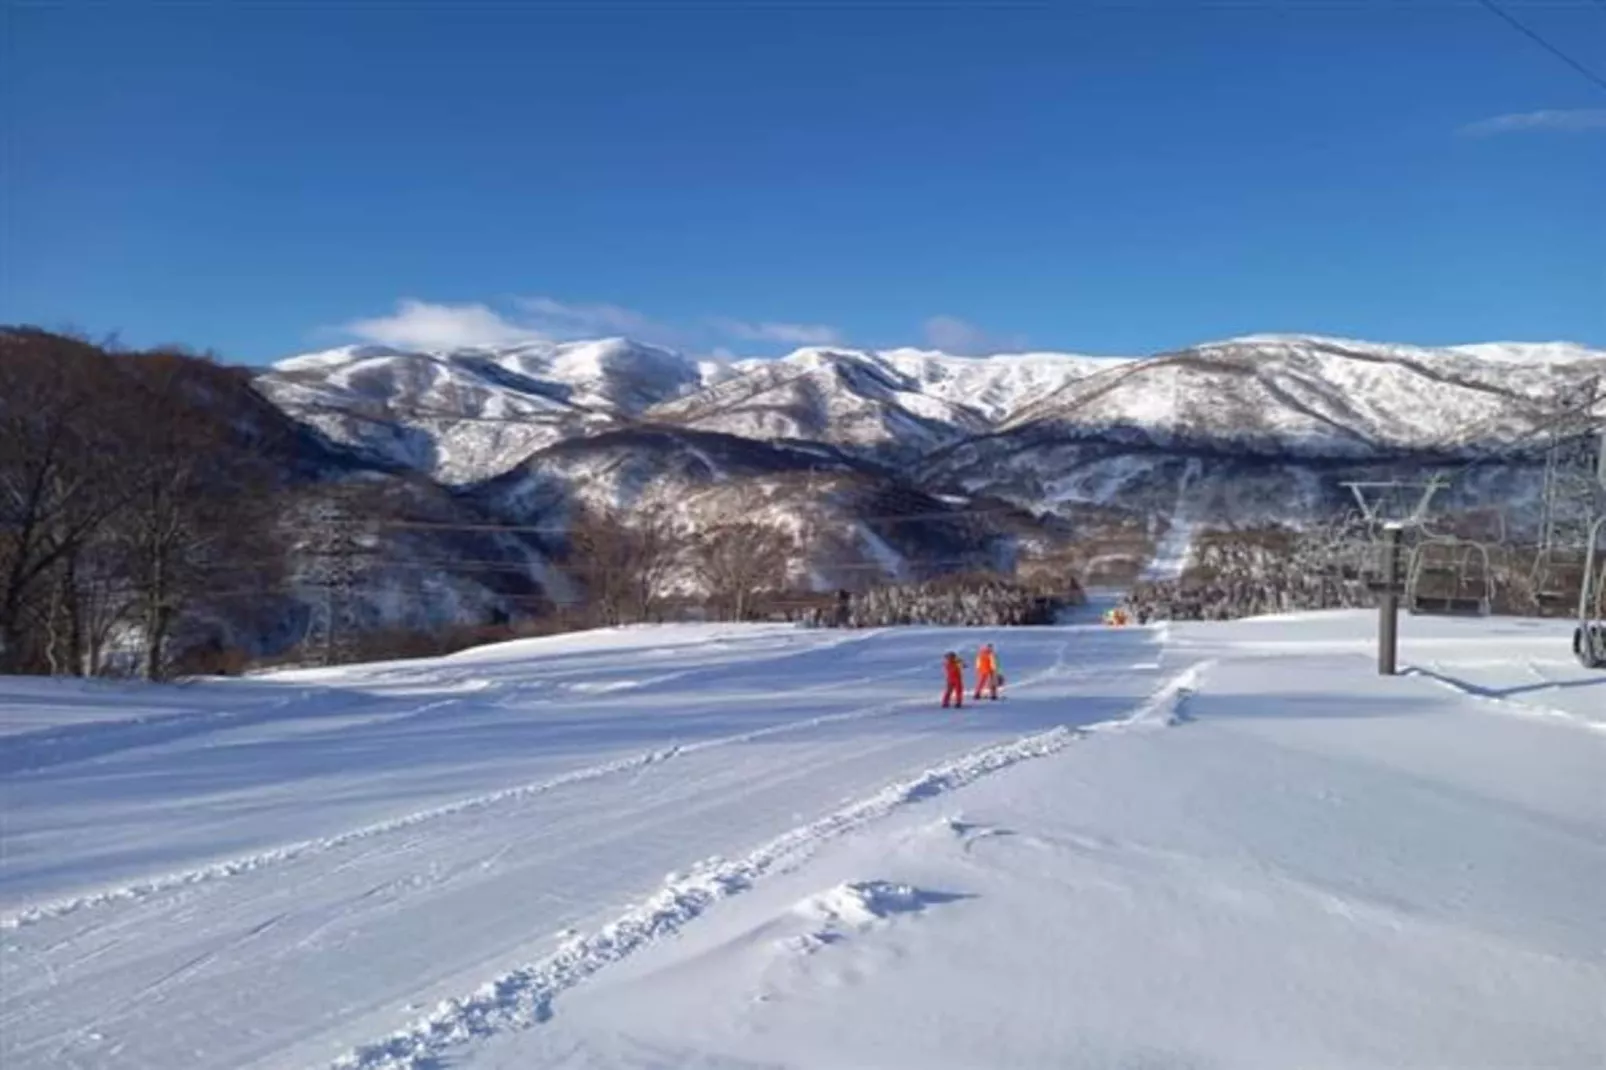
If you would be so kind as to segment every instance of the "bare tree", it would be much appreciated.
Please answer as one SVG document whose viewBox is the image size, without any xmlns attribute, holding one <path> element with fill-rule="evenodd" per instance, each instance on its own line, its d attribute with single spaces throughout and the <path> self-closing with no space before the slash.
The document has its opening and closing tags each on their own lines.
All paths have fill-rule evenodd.
<svg viewBox="0 0 1606 1070">
<path fill-rule="evenodd" d="M 795 536 L 787 530 L 752 519 L 737 519 L 720 524 L 700 533 L 692 550 L 693 566 L 706 587 L 711 600 L 728 619 L 743 620 L 749 616 L 755 595 L 784 588 L 791 558 L 799 550 Z"/>
<path fill-rule="evenodd" d="M 138 632 L 144 642 L 143 669 L 152 677 L 161 676 L 168 642 L 176 626 L 210 618 L 222 630 L 220 599 L 228 594 L 249 596 L 274 589 L 286 563 L 274 508 L 278 481 L 291 467 L 293 432 L 282 416 L 252 390 L 248 373 L 176 351 L 113 354 L 80 339 L 27 328 L 0 328 L 0 671 L 99 672 L 109 643 L 120 627 Z"/>
<path fill-rule="evenodd" d="M 120 392 L 113 361 L 90 344 L 38 330 L 0 330 L 0 671 L 20 671 L 32 657 L 43 657 L 36 638 L 46 633 L 52 612 L 51 600 L 70 590 L 71 562 L 126 500 L 126 490 L 116 478 L 117 442 L 103 415 L 107 401 Z"/>
<path fill-rule="evenodd" d="M 130 401 L 140 416 L 128 431 L 132 449 L 120 475 L 131 493 L 128 505 L 119 516 L 118 531 L 138 598 L 143 647 L 140 671 L 150 680 L 163 677 L 167 642 L 181 613 L 222 588 L 245 585 L 266 592 L 282 571 L 283 549 L 276 539 L 273 468 L 263 444 L 240 440 L 240 397 L 230 395 L 241 387 L 231 374 L 203 360 L 177 353 L 160 352 L 137 357 Z"/>
<path fill-rule="evenodd" d="M 567 568 L 584 589 L 588 606 L 598 623 L 608 627 L 622 623 L 631 555 L 628 534 L 616 515 L 604 509 L 581 507 L 575 511 L 569 527 Z"/>
<path fill-rule="evenodd" d="M 36 634 L 47 669 L 53 675 L 99 675 L 106 646 L 114 630 L 128 620 L 134 595 L 124 574 L 108 566 L 106 541 L 99 532 L 83 547 L 66 554 L 52 571 L 46 600 L 32 630 Z"/>
<path fill-rule="evenodd" d="M 120 558 L 121 550 L 112 539 L 100 536 L 86 548 L 86 552 L 72 559 L 70 586 L 71 591 L 70 656 L 73 674 L 96 676 L 105 671 L 107 651 L 117 631 L 129 624 L 136 609 L 136 592 L 129 581 L 125 562 Z"/>
<path fill-rule="evenodd" d="M 615 509 L 592 506 L 578 509 L 570 525 L 568 569 L 584 585 L 591 608 L 600 623 L 611 626 L 631 620 L 653 620 L 667 591 L 668 584 L 682 557 L 682 537 L 672 512 L 661 504 L 651 502 L 628 516 Z"/>
<path fill-rule="evenodd" d="M 656 620 L 671 580 L 684 559 L 685 536 L 672 510 L 663 503 L 653 502 L 638 509 L 631 519 L 630 528 L 634 545 L 634 562 L 630 572 L 629 609 L 640 621 Z"/>
</svg>

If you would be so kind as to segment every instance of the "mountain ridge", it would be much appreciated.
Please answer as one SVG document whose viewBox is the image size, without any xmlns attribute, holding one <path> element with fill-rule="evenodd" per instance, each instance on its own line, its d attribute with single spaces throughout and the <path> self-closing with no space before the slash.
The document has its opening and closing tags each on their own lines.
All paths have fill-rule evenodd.
<svg viewBox="0 0 1606 1070">
<path fill-rule="evenodd" d="M 638 424 L 666 424 L 772 442 L 818 442 L 894 465 L 926 462 L 968 444 L 1005 439 L 1020 432 L 1109 439 L 1173 450 L 1204 449 L 1277 457 L 1372 459 L 1403 453 L 1497 450 L 1517 438 L 1565 393 L 1606 372 L 1606 352 L 1571 342 L 1481 343 L 1435 348 L 1316 335 L 1254 334 L 1143 357 L 1102 357 L 1046 352 L 967 357 L 910 348 L 871 350 L 812 345 L 778 358 L 714 362 L 620 338 L 437 351 L 353 346 L 286 359 L 257 377 L 258 389 L 286 411 L 342 443 L 424 472 L 449 485 L 470 485 L 497 476 L 554 443 Z"/>
</svg>

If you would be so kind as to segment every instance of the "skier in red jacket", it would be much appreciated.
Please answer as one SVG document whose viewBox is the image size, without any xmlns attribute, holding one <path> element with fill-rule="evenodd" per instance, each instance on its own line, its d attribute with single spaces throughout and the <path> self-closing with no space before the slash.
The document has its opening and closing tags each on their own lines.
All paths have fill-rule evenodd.
<svg viewBox="0 0 1606 1070">
<path fill-rule="evenodd" d="M 963 672 L 963 664 L 955 652 L 949 651 L 944 657 L 944 663 L 946 686 L 941 705 L 946 709 L 951 705 L 962 709 L 965 690 Z"/>
</svg>

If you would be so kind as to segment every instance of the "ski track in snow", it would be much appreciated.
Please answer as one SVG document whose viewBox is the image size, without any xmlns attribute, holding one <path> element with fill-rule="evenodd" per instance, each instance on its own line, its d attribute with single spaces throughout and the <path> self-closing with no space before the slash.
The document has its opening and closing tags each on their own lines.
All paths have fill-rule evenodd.
<svg viewBox="0 0 1606 1070">
<path fill-rule="evenodd" d="M 1187 701 L 1213 663 L 1206 660 L 1174 674 L 1128 716 L 1076 728 L 1065 726 L 979 749 L 937 765 L 917 777 L 890 785 L 808 824 L 789 830 L 737 860 L 711 858 L 697 865 L 689 875 L 669 878 L 653 895 L 597 931 L 572 940 L 555 953 L 529 965 L 513 969 L 483 984 L 470 996 L 447 1000 L 411 1027 L 376 1042 L 358 1046 L 332 1063 L 333 1070 L 433 1070 L 446 1050 L 505 1030 L 531 1027 L 550 1018 L 552 1001 L 608 965 L 677 932 L 723 899 L 740 893 L 768 874 L 797 866 L 820 846 L 920 801 L 955 791 L 983 777 L 1028 760 L 1050 756 L 1091 734 L 1164 728 L 1187 721 Z M 1040 676 L 1050 676 L 1064 663 L 1062 658 Z"/>
<path fill-rule="evenodd" d="M 356 701 L 360 706 L 341 715 L 393 720 L 426 713 L 461 702 L 464 693 L 477 693 L 496 687 L 493 681 L 477 676 L 432 675 L 413 684 L 381 675 L 396 666 L 381 662 L 375 666 L 358 666 L 353 686 L 334 686 L 319 681 L 329 670 L 292 670 L 286 677 L 293 691 L 241 708 L 201 708 L 41 728 L 0 736 L 7 745 L 0 757 L 0 775 L 24 772 L 177 741 L 219 729 L 235 729 L 273 722 L 300 704 L 335 695 L 348 705 Z M 874 639 L 882 629 L 864 629 L 816 646 L 754 653 L 749 662 L 777 661 Z M 698 670 L 688 669 L 653 675 L 643 679 L 616 681 L 590 689 L 596 695 L 674 681 Z M 416 706 L 387 707 L 383 700 L 421 692 L 435 697 Z M 216 688 L 250 687 L 251 679 L 239 680 L 204 680 L 199 683 Z M 561 683 L 571 672 L 558 671 L 547 674 L 560 685 L 586 694 L 586 687 Z M 527 704 L 548 706 L 564 700 L 550 698 Z M 179 694 L 192 685 L 186 681 L 178 683 Z M 227 690 L 218 692 L 215 699 L 229 698 Z M 361 709 L 361 702 L 373 702 L 372 709 Z M 303 678 L 298 687 L 294 684 L 298 672 Z"/>
<path fill-rule="evenodd" d="M 681 756 L 840 723 L 870 719 L 929 704 L 929 696 L 878 703 L 838 713 L 810 717 L 727 735 L 647 751 L 609 762 L 583 767 L 534 782 L 508 787 L 365 825 L 333 835 L 309 839 L 199 867 L 145 878 L 110 888 L 25 907 L 0 918 L 0 931 L 8 931 L 93 908 L 145 899 L 169 891 L 223 879 L 338 849 L 390 833 L 410 829 L 425 823 L 536 796 L 578 784 L 635 771 Z M 1019 680 L 1016 686 L 1029 684 L 1064 671 L 1064 649 L 1050 668 Z M 851 681 L 808 687 L 804 691 L 833 690 L 852 685 Z M 430 703 L 418 709 L 430 709 L 439 703 Z"/>
<path fill-rule="evenodd" d="M 1419 677 L 1464 697 L 1470 698 L 1502 714 L 1569 724 L 1589 731 L 1606 734 L 1606 721 L 1598 721 L 1558 707 L 1533 703 L 1511 698 L 1492 689 L 1462 681 L 1437 666 L 1414 665 L 1405 668 L 1405 674 Z M 1527 690 L 1541 691 L 1560 687 L 1564 685 L 1546 680 L 1533 664 L 1529 662 L 1527 672 L 1546 682 Z"/>
</svg>

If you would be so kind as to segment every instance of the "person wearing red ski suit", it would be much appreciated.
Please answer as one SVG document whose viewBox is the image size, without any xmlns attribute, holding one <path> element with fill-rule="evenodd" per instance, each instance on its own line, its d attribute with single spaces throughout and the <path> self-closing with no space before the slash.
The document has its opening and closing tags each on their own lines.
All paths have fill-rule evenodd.
<svg viewBox="0 0 1606 1070">
<path fill-rule="evenodd" d="M 980 701 L 985 691 L 991 700 L 997 701 L 1000 680 L 998 662 L 993 646 L 989 643 L 983 645 L 977 655 L 976 664 L 977 681 L 974 696 L 975 700 Z"/>
<path fill-rule="evenodd" d="M 962 709 L 965 689 L 963 674 L 963 665 L 956 653 L 950 652 L 944 656 L 944 665 L 946 685 L 941 705 L 946 709 L 951 705 Z"/>
</svg>

